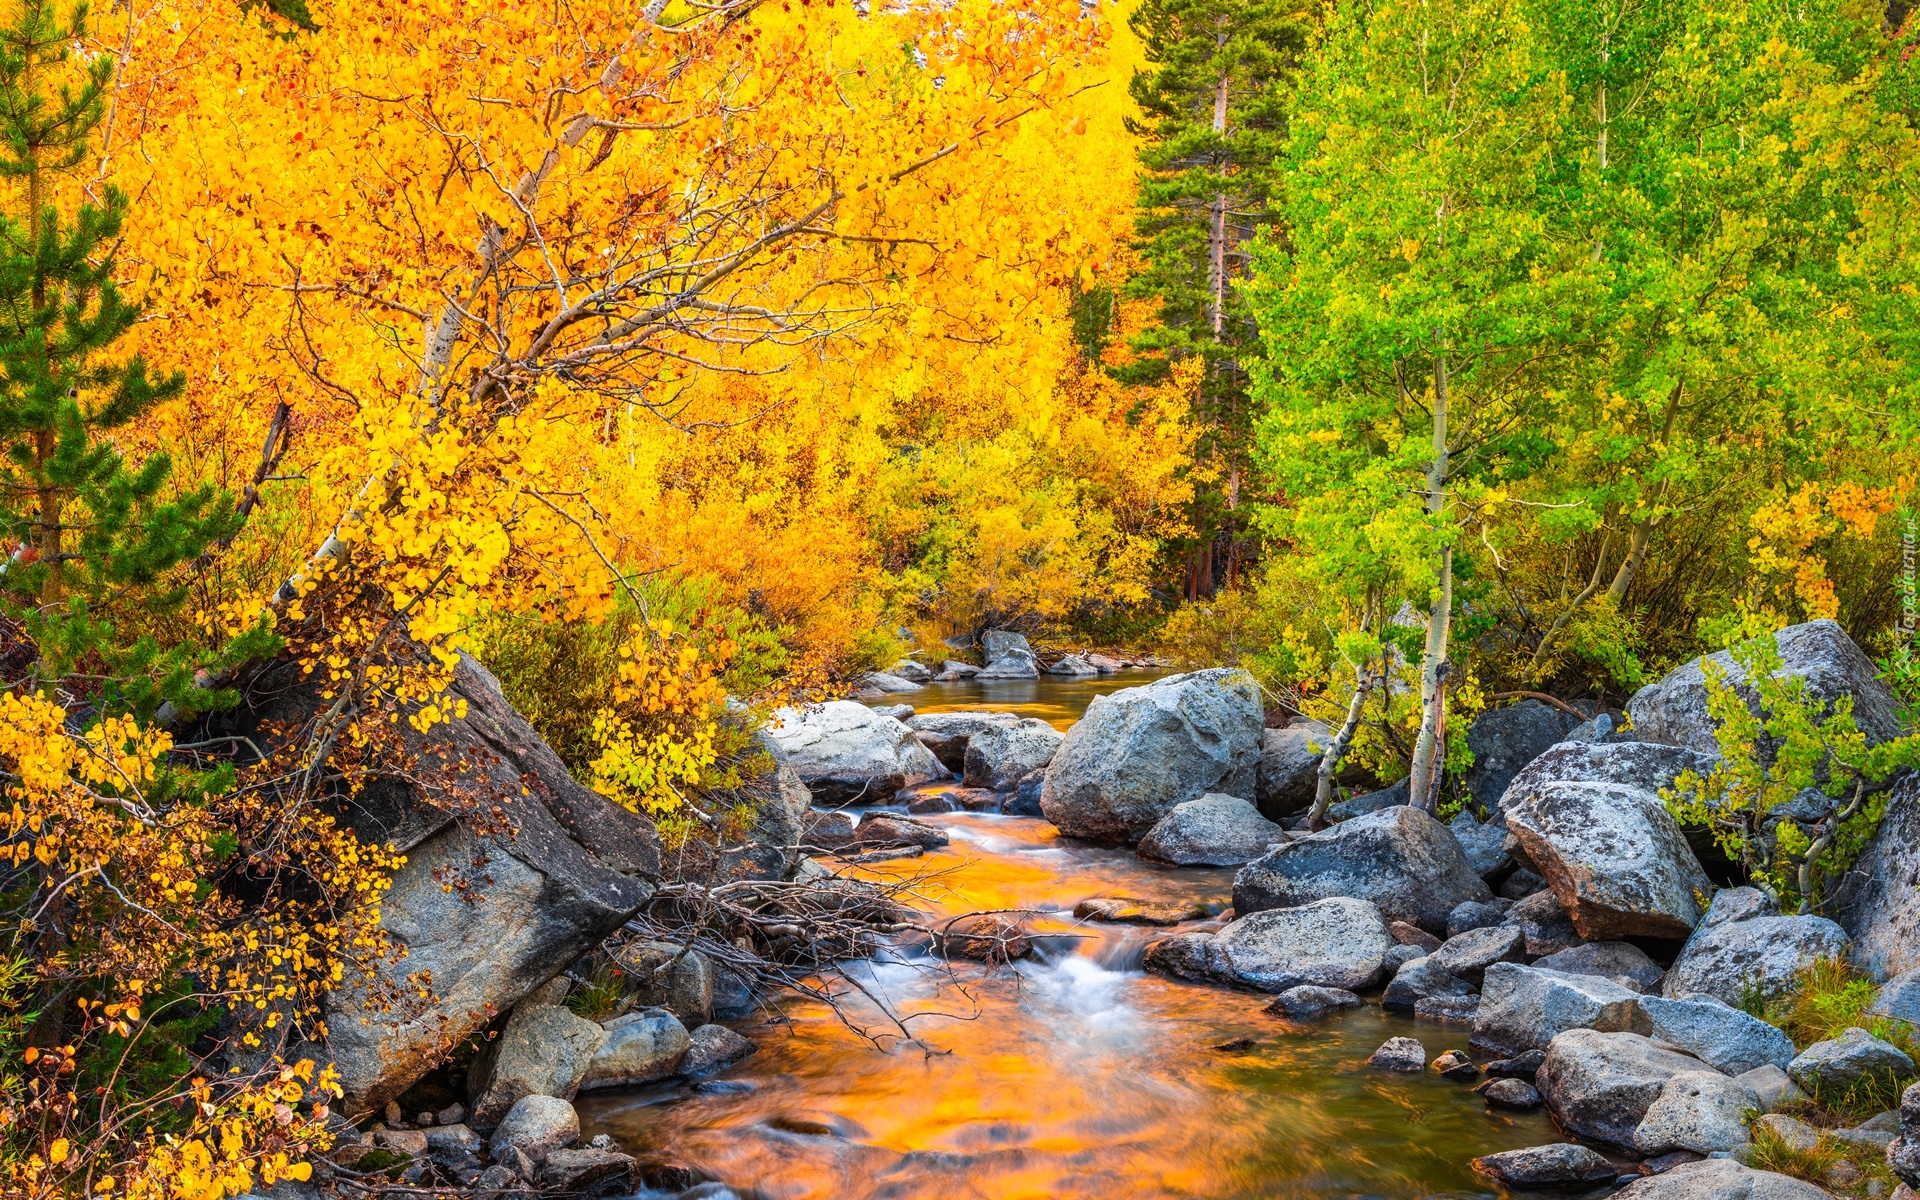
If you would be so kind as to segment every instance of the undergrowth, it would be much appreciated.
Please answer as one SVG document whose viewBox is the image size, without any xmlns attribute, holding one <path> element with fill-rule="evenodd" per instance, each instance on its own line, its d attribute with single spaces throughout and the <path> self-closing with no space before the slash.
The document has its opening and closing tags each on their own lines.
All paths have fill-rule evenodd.
<svg viewBox="0 0 1920 1200">
<path fill-rule="evenodd" d="M 1793 991 L 1768 1005 L 1758 1014 L 1788 1034 L 1798 1049 L 1841 1036 L 1848 1028 L 1859 1028 L 1898 1048 L 1920 1063 L 1920 1037 L 1908 1022 L 1869 1013 L 1879 990 L 1867 975 L 1842 958 L 1827 958 L 1812 963 L 1798 971 Z M 1877 1077 L 1862 1080 L 1843 1091 L 1818 1093 L 1790 1107 L 1794 1116 L 1820 1127 L 1848 1126 L 1898 1106 L 1901 1092 L 1911 1080 Z"/>
<path fill-rule="evenodd" d="M 1797 1149 L 1768 1127 L 1757 1124 L 1752 1130 L 1752 1140 L 1745 1158 L 1746 1164 L 1757 1169 L 1789 1175 L 1847 1197 L 1870 1197 L 1875 1180 L 1881 1184 L 1879 1195 L 1884 1197 L 1898 1184 L 1878 1147 L 1851 1144 L 1824 1132 L 1812 1149 Z"/>
</svg>

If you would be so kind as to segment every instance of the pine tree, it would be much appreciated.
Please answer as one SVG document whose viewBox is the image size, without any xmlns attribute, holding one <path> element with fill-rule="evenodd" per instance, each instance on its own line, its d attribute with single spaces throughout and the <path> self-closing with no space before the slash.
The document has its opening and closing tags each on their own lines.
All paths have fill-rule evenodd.
<svg viewBox="0 0 1920 1200">
<path fill-rule="evenodd" d="M 1129 89 L 1144 118 L 1128 127 L 1144 137 L 1137 231 L 1145 268 L 1129 283 L 1131 294 L 1159 301 L 1158 323 L 1134 344 L 1143 356 L 1128 374 L 1137 382 L 1163 375 L 1175 360 L 1199 354 L 1208 364 L 1198 410 L 1205 427 L 1197 455 L 1216 477 L 1212 486 L 1196 489 L 1195 527 L 1202 533 L 1190 559 L 1186 592 L 1191 599 L 1212 594 L 1217 564 L 1231 580 L 1244 556 L 1240 492 L 1246 481 L 1249 422 L 1245 363 L 1260 352 L 1255 322 L 1233 283 L 1247 270 L 1247 244 L 1274 221 L 1272 194 L 1286 127 L 1283 85 L 1305 39 L 1298 5 L 1265 0 L 1147 0 L 1130 19 L 1152 69 L 1135 73 Z"/>
<path fill-rule="evenodd" d="M 21 0 L 12 22 L 0 30 L 0 177 L 11 189 L 0 217 L 0 523 L 12 549 L 0 571 L 0 601 L 35 650 L 28 678 L 8 681 L 102 711 L 152 712 L 165 700 L 186 708 L 202 708 L 218 699 L 193 687 L 196 648 L 170 635 L 167 648 L 154 635 L 160 619 L 180 608 L 186 592 L 167 574 L 237 530 L 232 499 L 207 485 L 169 497 L 172 466 L 164 452 L 130 463 L 109 435 L 182 392 L 183 376 L 151 377 L 141 356 L 116 360 L 109 352 L 141 316 L 116 287 L 113 251 L 129 210 L 127 196 L 108 185 L 100 189 L 101 203 L 79 202 L 62 214 L 59 184 L 82 170 L 101 122 L 114 60 L 104 55 L 83 63 L 72 60 L 87 17 L 82 3 L 63 21 L 48 0 Z"/>
</svg>

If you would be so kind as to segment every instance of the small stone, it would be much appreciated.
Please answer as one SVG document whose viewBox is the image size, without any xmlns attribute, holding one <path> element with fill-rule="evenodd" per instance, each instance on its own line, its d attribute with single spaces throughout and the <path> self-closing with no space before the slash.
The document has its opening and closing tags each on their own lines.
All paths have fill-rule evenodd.
<svg viewBox="0 0 1920 1200">
<path fill-rule="evenodd" d="M 1415 1039 L 1404 1037 L 1393 1037 L 1382 1044 L 1368 1059 L 1368 1065 L 1385 1070 L 1408 1072 L 1421 1072 L 1427 1067 L 1424 1046 Z"/>
<path fill-rule="evenodd" d="M 1518 1111 L 1534 1111 L 1542 1105 L 1543 1100 L 1538 1091 L 1530 1084 L 1518 1078 L 1498 1078 L 1487 1081 L 1475 1089 L 1490 1108 Z"/>
<path fill-rule="evenodd" d="M 484 1170 L 475 1182 L 475 1189 L 480 1193 L 503 1192 L 512 1187 L 516 1180 L 515 1171 L 504 1165 L 497 1164 Z"/>
<path fill-rule="evenodd" d="M 1256 1044 L 1256 1040 L 1249 1036 L 1242 1036 L 1214 1044 L 1209 1049 L 1221 1052 L 1237 1053 L 1252 1049 Z"/>
<path fill-rule="evenodd" d="M 1206 916 L 1205 906 L 1163 902 L 1127 897 L 1099 897 L 1081 901 L 1075 906 L 1074 915 L 1077 919 L 1154 926 L 1169 926 Z"/>
<path fill-rule="evenodd" d="M 1501 897 L 1518 901 L 1547 889 L 1547 883 L 1545 879 L 1531 870 L 1521 868 L 1514 871 L 1501 885 L 1498 893 Z"/>
<path fill-rule="evenodd" d="M 1525 956 L 1525 937 L 1522 931 L 1512 926 L 1488 925 L 1469 930 L 1452 937 L 1432 956 L 1436 962 L 1453 976 L 1475 985 L 1481 981 L 1489 967 L 1499 962 L 1521 962 Z"/>
<path fill-rule="evenodd" d="M 422 1157 L 427 1153 L 429 1141 L 427 1133 L 418 1130 L 396 1129 L 383 1129 L 373 1134 L 373 1145 L 394 1153 L 414 1158 Z"/>
<path fill-rule="evenodd" d="M 578 1116 L 571 1104 L 560 1098 L 531 1095 L 523 1097 L 509 1109 L 492 1136 L 490 1148 L 497 1162 L 516 1152 L 536 1162 L 544 1158 L 552 1151 L 571 1144 L 578 1137 L 579 1127 Z M 531 1174 L 523 1170 L 523 1177 L 531 1178 Z"/>
<path fill-rule="evenodd" d="M 1485 1068 L 1485 1073 L 1491 1077 L 1504 1077 L 1532 1081 L 1545 1059 L 1545 1050 L 1534 1049 L 1512 1057 L 1496 1060 L 1488 1063 Z"/>
<path fill-rule="evenodd" d="M 706 1024 L 693 1029 L 689 1037 L 689 1047 L 679 1067 L 679 1073 L 689 1078 L 697 1078 L 719 1070 L 752 1054 L 756 1048 L 752 1042 L 731 1029 L 715 1024 Z"/>
<path fill-rule="evenodd" d="M 635 1163 L 631 1157 L 611 1150 L 592 1148 L 560 1149 L 550 1152 L 540 1170 L 541 1182 L 561 1192 L 579 1193 L 594 1189 L 612 1179 L 628 1176 L 634 1171 Z"/>
<path fill-rule="evenodd" d="M 456 1102 L 435 1113 L 435 1124 L 442 1126 L 461 1124 L 466 1120 L 467 1110 L 463 1104 Z"/>
<path fill-rule="evenodd" d="M 1301 985 L 1279 994 L 1266 1008 L 1266 1012 L 1296 1021 L 1310 1020 L 1327 1012 L 1360 1007 L 1363 1001 L 1352 992 L 1343 989 Z"/>
<path fill-rule="evenodd" d="M 1899 1114 L 1892 1112 L 1884 1112 L 1854 1127 L 1829 1131 L 1833 1136 L 1852 1145 L 1883 1152 L 1901 1134 Z"/>
<path fill-rule="evenodd" d="M 1753 1091 L 1761 1111 L 1772 1111 L 1784 1105 L 1804 1098 L 1804 1093 L 1788 1077 L 1782 1067 L 1769 1063 L 1739 1074 L 1736 1078 Z"/>
<path fill-rule="evenodd" d="M 1618 1178 L 1617 1168 L 1591 1148 L 1570 1143 L 1561 1143 L 1504 1152 L 1475 1159 L 1472 1165 L 1476 1171 L 1509 1188 L 1518 1189 L 1546 1189 L 1610 1183 Z"/>
<path fill-rule="evenodd" d="M 1392 921 L 1389 926 L 1389 932 L 1399 944 L 1418 947 L 1429 954 L 1441 948 L 1442 943 L 1441 939 L 1410 923 L 1403 921 Z"/>
<path fill-rule="evenodd" d="M 1891 1081 L 1911 1075 L 1915 1070 L 1914 1061 L 1896 1047 L 1857 1027 L 1849 1027 L 1840 1037 L 1816 1043 L 1800 1053 L 1786 1068 L 1787 1075 L 1804 1090 L 1818 1097 L 1822 1092 L 1839 1093 L 1867 1079 Z"/>
<path fill-rule="evenodd" d="M 1446 925 L 1448 939 L 1457 938 L 1463 933 L 1478 929 L 1501 925 L 1512 902 L 1471 900 L 1463 902 L 1452 909 L 1447 916 Z"/>
<path fill-rule="evenodd" d="M 1841 1159 L 1830 1166 L 1825 1173 L 1825 1181 L 1842 1189 L 1852 1187 L 1860 1181 L 1862 1173 L 1854 1163 L 1845 1159 Z"/>
<path fill-rule="evenodd" d="M 1455 1081 L 1477 1080 L 1482 1072 L 1478 1066 L 1465 1051 L 1456 1049 L 1447 1051 L 1434 1059 L 1431 1065 L 1443 1078 Z"/>
<path fill-rule="evenodd" d="M 1817 1148 L 1819 1139 L 1817 1131 L 1807 1124 L 1782 1114 L 1764 1114 L 1754 1122 L 1754 1129 L 1770 1132 L 1791 1149 L 1802 1152 L 1810 1152 Z"/>
<path fill-rule="evenodd" d="M 948 795 L 935 793 L 917 796 L 908 802 L 907 810 L 910 814 L 919 815 L 949 813 L 957 810 L 960 806 Z"/>
<path fill-rule="evenodd" d="M 388 1102 L 384 1110 L 385 1123 L 391 1128 L 401 1128 L 404 1124 L 402 1110 L 397 1100 Z"/>
<path fill-rule="evenodd" d="M 414 1122 L 415 1126 L 424 1128 L 433 1126 L 436 1122 L 433 1113 L 424 1111 L 417 1114 Z"/>
</svg>

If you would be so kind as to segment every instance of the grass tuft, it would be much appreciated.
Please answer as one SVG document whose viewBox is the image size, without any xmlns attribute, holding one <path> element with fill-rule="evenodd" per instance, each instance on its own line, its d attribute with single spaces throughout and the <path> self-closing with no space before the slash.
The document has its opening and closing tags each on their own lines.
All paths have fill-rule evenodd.
<svg viewBox="0 0 1920 1200">
<path fill-rule="evenodd" d="M 1825 1133 L 1821 1134 L 1815 1147 L 1808 1150 L 1796 1149 L 1763 1124 L 1752 1128 L 1752 1140 L 1744 1159 L 1746 1164 L 1757 1169 L 1775 1172 L 1806 1181 L 1841 1196 L 1866 1198 L 1873 1194 L 1871 1189 L 1876 1180 L 1882 1185 L 1881 1196 L 1889 1194 L 1898 1183 L 1887 1166 L 1883 1155 L 1876 1148 L 1856 1146 Z"/>
</svg>

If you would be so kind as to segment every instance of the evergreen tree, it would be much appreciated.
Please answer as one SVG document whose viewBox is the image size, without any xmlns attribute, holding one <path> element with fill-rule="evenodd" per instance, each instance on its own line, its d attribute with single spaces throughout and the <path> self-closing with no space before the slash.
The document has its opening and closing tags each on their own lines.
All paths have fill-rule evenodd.
<svg viewBox="0 0 1920 1200">
<path fill-rule="evenodd" d="M 0 601 L 35 650 L 27 678 L 6 680 L 102 711 L 154 712 L 164 700 L 192 710 L 221 699 L 193 687 L 196 649 L 169 630 L 166 647 L 155 634 L 186 597 L 168 573 L 235 532 L 239 523 L 229 496 L 206 486 L 168 497 L 172 463 L 164 452 L 130 463 L 109 436 L 182 392 L 183 376 L 152 377 L 139 355 L 117 360 L 109 352 L 141 314 L 116 288 L 113 249 L 128 215 L 128 197 L 107 185 L 98 204 L 82 201 L 62 213 L 59 184 L 83 169 L 102 118 L 114 60 L 72 61 L 87 15 L 82 3 L 63 21 L 49 0 L 23 0 L 0 35 L 0 179 L 11 185 L 0 219 L 0 522 L 12 550 L 0 570 Z"/>
<path fill-rule="evenodd" d="M 1304 39 L 1298 5 L 1267 0 L 1147 0 L 1130 19 L 1152 69 L 1135 73 L 1129 89 L 1144 118 L 1128 127 L 1144 137 L 1137 231 L 1145 267 L 1130 283 L 1131 294 L 1159 301 L 1158 324 L 1135 343 L 1143 358 L 1127 372 L 1136 382 L 1163 375 L 1173 360 L 1199 354 L 1208 364 L 1199 409 L 1204 428 L 1197 456 L 1213 483 L 1196 488 L 1195 525 L 1201 537 L 1189 560 L 1187 594 L 1191 599 L 1212 594 L 1217 567 L 1231 578 L 1245 554 L 1239 494 L 1246 481 L 1249 419 L 1245 364 L 1260 351 L 1254 320 L 1233 283 L 1246 272 L 1248 243 L 1275 219 L 1271 199 L 1286 124 L 1283 85 Z"/>
</svg>

